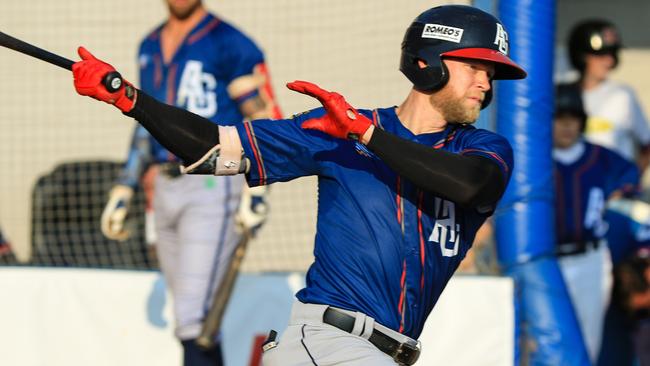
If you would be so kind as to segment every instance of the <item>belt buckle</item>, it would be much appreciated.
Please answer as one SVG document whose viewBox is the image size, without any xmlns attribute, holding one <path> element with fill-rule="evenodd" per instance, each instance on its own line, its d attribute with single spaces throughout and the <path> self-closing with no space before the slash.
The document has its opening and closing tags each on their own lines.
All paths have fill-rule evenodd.
<svg viewBox="0 0 650 366">
<path fill-rule="evenodd" d="M 418 340 L 417 344 L 413 345 L 409 343 L 400 343 L 393 356 L 393 359 L 400 364 L 408 365 L 412 365 L 418 360 L 421 350 L 420 343 Z"/>
</svg>

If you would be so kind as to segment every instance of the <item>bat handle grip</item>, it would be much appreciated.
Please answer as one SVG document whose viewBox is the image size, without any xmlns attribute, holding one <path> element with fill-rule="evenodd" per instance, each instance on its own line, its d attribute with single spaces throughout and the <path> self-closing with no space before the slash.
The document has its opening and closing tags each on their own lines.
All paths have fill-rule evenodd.
<svg viewBox="0 0 650 366">
<path fill-rule="evenodd" d="M 106 74 L 103 79 L 102 83 L 108 92 L 113 93 L 119 90 L 123 85 L 123 81 L 120 73 L 116 71 L 113 71 Z"/>
</svg>

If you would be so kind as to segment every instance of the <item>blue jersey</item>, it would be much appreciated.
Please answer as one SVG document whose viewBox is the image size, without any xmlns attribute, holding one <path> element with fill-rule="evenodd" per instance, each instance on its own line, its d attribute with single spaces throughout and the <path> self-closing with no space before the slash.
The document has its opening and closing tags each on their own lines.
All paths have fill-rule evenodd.
<svg viewBox="0 0 650 366">
<path fill-rule="evenodd" d="M 419 337 L 426 319 L 448 281 L 471 246 L 476 232 L 494 207 L 485 207 L 480 214 L 476 209 L 466 209 L 418 188 L 395 172 L 362 145 L 350 140 L 337 139 L 320 132 L 301 129 L 301 123 L 307 119 L 322 116 L 325 111 L 321 108 L 280 121 L 260 120 L 237 126 L 246 155 L 253 162 L 247 178 L 250 185 L 265 184 L 318 174 L 318 216 L 314 251 L 315 259 L 307 274 L 306 287 L 296 295 L 299 300 L 306 303 L 328 304 L 340 308 L 362 312 L 374 318 L 380 323 L 414 338 Z M 415 135 L 401 124 L 393 108 L 361 111 L 380 128 L 408 140 L 459 154 L 484 156 L 496 162 L 508 180 L 512 167 L 512 153 L 509 143 L 501 136 L 469 126 L 449 125 L 443 132 Z"/>
<path fill-rule="evenodd" d="M 242 122 L 244 117 L 239 108 L 241 103 L 258 94 L 258 89 L 254 89 L 235 100 L 230 97 L 227 88 L 232 81 L 239 77 L 252 74 L 258 70 L 265 73 L 263 52 L 250 39 L 236 28 L 209 13 L 188 35 L 168 63 L 163 62 L 160 38 L 164 24 L 159 26 L 142 41 L 139 49 L 140 87 L 143 91 L 162 102 L 182 108 L 223 125 L 233 125 Z M 164 148 L 139 123 L 135 129 L 126 166 L 120 179 L 120 183 L 135 187 L 146 163 L 159 163 L 179 160 Z"/>
<path fill-rule="evenodd" d="M 612 151 L 600 146 L 584 142 L 585 150 L 582 156 L 576 161 L 568 165 L 555 161 L 554 165 L 555 175 L 556 203 L 556 225 L 557 243 L 571 243 L 600 240 L 604 237 L 608 229 L 608 225 L 604 218 L 606 200 L 614 191 L 635 192 L 639 181 L 639 175 L 637 167 Z"/>
</svg>

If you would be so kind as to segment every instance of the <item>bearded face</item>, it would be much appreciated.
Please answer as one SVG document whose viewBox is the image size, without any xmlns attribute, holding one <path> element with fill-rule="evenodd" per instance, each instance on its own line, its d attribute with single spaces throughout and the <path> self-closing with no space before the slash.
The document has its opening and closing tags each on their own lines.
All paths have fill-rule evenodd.
<svg viewBox="0 0 650 366">
<path fill-rule="evenodd" d="M 431 95 L 431 103 L 442 115 L 445 120 L 449 123 L 474 123 L 478 119 L 480 112 L 482 103 L 472 102 L 473 101 L 484 100 L 484 93 L 475 93 L 477 94 L 474 99 L 467 95 L 457 95 L 452 88 L 445 87 L 438 92 Z"/>
<path fill-rule="evenodd" d="M 495 67 L 493 63 L 480 60 L 465 59 L 459 58 L 448 58 L 443 60 L 447 68 L 449 75 L 449 79 L 443 88 L 436 92 L 431 94 L 430 101 L 432 105 L 443 117 L 449 123 L 474 123 L 478 118 L 486 93 L 491 89 L 491 81 L 495 71 Z"/>
</svg>

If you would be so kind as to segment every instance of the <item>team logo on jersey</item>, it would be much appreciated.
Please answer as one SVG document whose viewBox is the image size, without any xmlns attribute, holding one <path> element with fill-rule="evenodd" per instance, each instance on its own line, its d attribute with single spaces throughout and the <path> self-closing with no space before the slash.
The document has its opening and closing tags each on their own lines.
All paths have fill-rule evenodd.
<svg viewBox="0 0 650 366">
<path fill-rule="evenodd" d="M 496 34 L 494 42 L 495 45 L 497 45 L 500 52 L 506 55 L 508 55 L 508 35 L 504 28 L 500 23 L 496 23 Z"/>
<path fill-rule="evenodd" d="M 606 202 L 604 193 L 602 189 L 598 187 L 592 187 L 589 194 L 584 220 L 584 225 L 586 229 L 593 230 L 593 234 L 597 237 L 601 237 L 605 235 L 609 227 L 608 223 L 604 220 L 603 215 L 605 208 L 605 204 Z"/>
<path fill-rule="evenodd" d="M 457 255 L 459 250 L 459 241 L 460 225 L 456 223 L 455 212 L 455 206 L 452 202 L 438 198 L 435 198 L 435 215 L 436 219 L 433 230 L 428 240 L 439 244 L 442 256 L 447 257 L 452 257 Z"/>
<path fill-rule="evenodd" d="M 444 25 L 436 24 L 425 24 L 421 37 L 426 38 L 439 39 L 457 43 L 461 41 L 464 29 Z"/>
<path fill-rule="evenodd" d="M 217 111 L 216 87 L 217 83 L 215 78 L 212 74 L 203 72 L 203 64 L 199 61 L 188 61 L 185 65 L 179 84 L 177 96 L 176 105 L 184 108 L 194 113 L 206 118 L 213 117 Z"/>
</svg>

